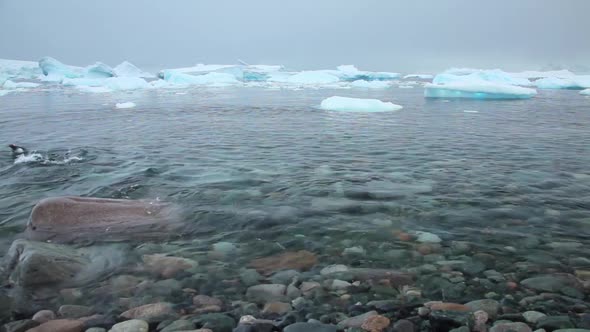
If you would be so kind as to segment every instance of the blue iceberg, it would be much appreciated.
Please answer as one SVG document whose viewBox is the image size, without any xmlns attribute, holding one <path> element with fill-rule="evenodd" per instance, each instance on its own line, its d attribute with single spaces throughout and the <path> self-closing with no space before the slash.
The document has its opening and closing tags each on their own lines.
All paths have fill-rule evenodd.
<svg viewBox="0 0 590 332">
<path fill-rule="evenodd" d="M 151 78 L 155 77 L 155 75 L 143 71 L 128 61 L 124 61 L 113 69 L 116 76 L 119 77 L 132 77 L 147 78 Z"/>
<path fill-rule="evenodd" d="M 49 57 L 43 57 L 39 62 L 39 67 L 48 80 L 55 81 L 60 81 L 64 78 L 79 78 L 84 76 L 84 72 L 83 68 L 71 66 L 66 65 L 53 58 Z"/>
<path fill-rule="evenodd" d="M 91 78 L 106 78 L 115 76 L 115 74 L 112 68 L 105 64 L 100 62 L 98 62 L 86 68 L 86 73 L 85 71 L 84 77 Z"/>
<path fill-rule="evenodd" d="M 482 81 L 472 81 L 470 82 L 458 82 L 443 84 L 426 84 L 424 95 L 427 98 L 459 98 L 480 99 L 484 100 L 489 99 L 527 99 L 537 95 L 536 89 L 527 88 L 504 84 L 493 83 Z"/>
<path fill-rule="evenodd" d="M 590 87 L 590 75 L 574 75 L 567 78 L 549 77 L 543 78 L 535 81 L 534 84 L 537 87 L 541 89 L 561 89 L 582 90 Z"/>
</svg>

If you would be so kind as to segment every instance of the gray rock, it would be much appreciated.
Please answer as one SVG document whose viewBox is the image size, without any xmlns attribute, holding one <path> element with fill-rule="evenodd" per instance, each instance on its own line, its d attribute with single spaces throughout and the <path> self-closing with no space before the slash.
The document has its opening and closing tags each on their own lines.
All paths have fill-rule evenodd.
<svg viewBox="0 0 590 332">
<path fill-rule="evenodd" d="M 260 281 L 264 280 L 264 277 L 258 273 L 255 269 L 242 269 L 239 274 L 240 280 L 247 286 L 251 286 L 256 285 L 260 283 Z"/>
<path fill-rule="evenodd" d="M 524 316 L 525 321 L 532 324 L 536 324 L 541 318 L 546 317 L 546 315 L 540 312 L 536 311 L 527 311 L 522 314 L 523 318 Z"/>
<path fill-rule="evenodd" d="M 568 316 L 548 316 L 541 318 L 537 321 L 536 328 L 540 328 L 544 329 L 548 331 L 553 331 L 558 329 L 575 328 L 574 324 Z"/>
<path fill-rule="evenodd" d="M 12 244 L 6 256 L 7 272 L 17 285 L 27 288 L 35 288 L 59 284 L 62 289 L 72 287 L 84 285 L 101 278 L 114 270 L 126 261 L 125 245 L 112 245 L 96 246 L 76 249 L 69 246 L 50 243 L 36 242 L 20 239 L 16 239 Z"/>
<path fill-rule="evenodd" d="M 401 319 L 394 323 L 392 331 L 395 332 L 414 332 L 415 328 L 414 324 L 410 321 L 405 319 Z"/>
<path fill-rule="evenodd" d="M 210 329 L 216 332 L 231 332 L 236 324 L 235 320 L 231 317 L 224 314 L 216 313 L 211 313 L 209 314 L 202 315 L 192 320 L 196 325 L 206 329 Z"/>
<path fill-rule="evenodd" d="M 532 332 L 532 330 L 527 324 L 520 322 L 499 322 L 490 328 L 489 332 Z"/>
<path fill-rule="evenodd" d="M 297 277 L 301 274 L 298 271 L 294 270 L 284 270 L 286 271 L 281 271 L 274 274 L 270 277 L 271 282 L 274 284 L 282 284 L 286 285 L 292 282 L 293 278 Z"/>
<path fill-rule="evenodd" d="M 286 326 L 283 331 L 286 332 L 336 332 L 338 328 L 334 325 L 315 323 L 311 323 L 299 322 L 301 323 L 296 323 Z"/>
<path fill-rule="evenodd" d="M 487 313 L 492 320 L 497 316 L 500 308 L 500 304 L 498 301 L 490 299 L 484 299 L 480 300 L 477 300 L 469 302 L 465 304 L 468 307 L 473 311 L 481 310 Z"/>
<path fill-rule="evenodd" d="M 251 301 L 259 303 L 265 303 L 275 301 L 279 301 L 283 300 L 286 296 L 286 285 L 280 284 L 262 284 L 260 285 L 252 286 L 247 289 L 246 293 L 246 297 Z"/>
<path fill-rule="evenodd" d="M 36 321 L 30 319 L 26 319 L 24 320 L 20 320 L 8 323 L 3 326 L 3 329 L 0 329 L 4 332 L 24 332 L 39 325 L 40 325 L 40 323 Z"/>
<path fill-rule="evenodd" d="M 172 304 L 164 302 L 158 302 L 156 303 L 148 304 L 130 309 L 122 313 L 120 316 L 127 319 L 137 319 L 144 320 L 150 323 L 160 322 L 169 319 L 173 319 L 177 317 L 177 314 L 174 310 Z"/>
<path fill-rule="evenodd" d="M 348 328 L 360 328 L 364 321 L 369 317 L 378 315 L 378 311 L 370 311 L 363 314 L 345 319 L 338 323 L 338 325 L 337 325 L 339 329 Z"/>
<path fill-rule="evenodd" d="M 126 321 L 113 325 L 109 332 L 148 332 L 149 328 L 149 326 L 147 322 L 142 320 L 134 319 Z"/>
<path fill-rule="evenodd" d="M 582 283 L 574 276 L 570 274 L 560 273 L 559 274 L 547 275 L 540 276 L 526 279 L 521 281 L 521 284 L 526 287 L 539 291 L 552 292 L 558 292 L 563 291 L 564 288 L 573 288 L 577 290 L 583 289 Z"/>
<path fill-rule="evenodd" d="M 41 324 L 54 319 L 56 318 L 56 316 L 54 312 L 50 310 L 42 310 L 40 311 L 39 311 L 33 315 L 32 319 L 40 323 Z"/>
<path fill-rule="evenodd" d="M 88 329 L 84 332 L 107 332 L 107 330 L 103 328 L 95 327 L 93 327 Z"/>
<path fill-rule="evenodd" d="M 193 330 L 195 327 L 192 321 L 188 320 L 176 320 L 171 323 L 159 331 L 162 332 L 173 332 L 187 330 Z"/>
<path fill-rule="evenodd" d="M 58 309 L 58 313 L 61 317 L 66 318 L 79 318 L 83 317 L 90 316 L 95 313 L 94 309 L 90 307 L 78 305 L 63 305 Z"/>
</svg>

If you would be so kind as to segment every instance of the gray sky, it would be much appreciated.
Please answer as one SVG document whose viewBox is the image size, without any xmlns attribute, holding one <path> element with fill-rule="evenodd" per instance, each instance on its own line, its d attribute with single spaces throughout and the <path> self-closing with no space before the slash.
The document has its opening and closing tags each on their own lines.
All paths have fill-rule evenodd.
<svg viewBox="0 0 590 332">
<path fill-rule="evenodd" d="M 174 0 L 168 1 L 136 0 L 107 0 L 91 1 L 69 0 L 0 0 L 0 58 L 36 60 L 45 55 L 50 55 L 68 64 L 83 65 L 101 61 L 114 66 L 126 59 L 140 66 L 161 67 L 189 66 L 198 63 L 235 63 L 238 58 L 253 64 L 283 64 L 295 69 L 331 68 L 341 64 L 355 64 L 361 69 L 405 72 L 441 70 L 451 66 L 515 69 L 537 69 L 551 63 L 590 66 L 590 0 L 409 0 L 405 1 L 385 0 Z"/>
</svg>

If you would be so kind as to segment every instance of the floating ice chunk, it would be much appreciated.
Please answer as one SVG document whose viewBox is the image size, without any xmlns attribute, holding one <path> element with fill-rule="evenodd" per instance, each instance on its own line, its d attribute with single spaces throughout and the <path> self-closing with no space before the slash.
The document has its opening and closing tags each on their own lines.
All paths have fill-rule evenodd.
<svg viewBox="0 0 590 332">
<path fill-rule="evenodd" d="M 534 82 L 534 85 L 541 89 L 581 89 L 590 88 L 590 75 L 575 75 L 568 78 L 564 78 L 550 77 L 540 79 Z"/>
<path fill-rule="evenodd" d="M 394 104 L 390 102 L 385 102 L 375 99 L 364 99 L 335 96 L 322 100 L 321 109 L 332 111 L 355 112 L 376 112 L 395 111 L 403 108 L 402 106 Z"/>
<path fill-rule="evenodd" d="M 284 69 L 285 68 L 281 65 L 249 65 L 247 68 L 251 70 L 269 73 L 270 72 L 274 72 L 279 71 Z"/>
<path fill-rule="evenodd" d="M 112 68 L 105 64 L 100 62 L 98 62 L 86 68 L 86 72 L 84 76 L 88 78 L 106 78 L 115 76 L 115 74 Z"/>
<path fill-rule="evenodd" d="M 44 75 L 48 77 L 49 80 L 55 80 L 57 81 L 63 78 L 76 78 L 83 77 L 84 69 L 79 67 L 69 66 L 64 64 L 53 58 L 49 57 L 43 57 L 39 62 L 39 67 L 42 71 Z"/>
<path fill-rule="evenodd" d="M 474 80 L 470 82 L 458 82 L 443 84 L 426 84 L 424 95 L 428 98 L 460 98 L 483 99 L 525 99 L 533 97 L 537 92 L 533 89 L 502 84 Z"/>
<path fill-rule="evenodd" d="M 293 84 L 308 85 L 327 84 L 336 83 L 340 81 L 340 80 L 337 76 L 327 73 L 323 71 L 303 71 L 289 77 L 288 76 L 287 82 Z"/>
<path fill-rule="evenodd" d="M 590 97 L 590 89 L 586 89 L 581 91 L 580 90 L 580 94 L 585 95 L 589 95 Z"/>
<path fill-rule="evenodd" d="M 137 105 L 135 103 L 131 102 L 124 102 L 122 103 L 118 103 L 114 106 L 118 109 L 124 109 L 133 108 Z"/>
<path fill-rule="evenodd" d="M 155 77 L 155 75 L 143 71 L 128 61 L 124 61 L 113 69 L 117 77 L 129 77 L 150 78 Z"/>
<path fill-rule="evenodd" d="M 372 81 L 360 80 L 356 80 L 351 83 L 351 86 L 355 88 L 359 88 L 378 89 L 384 89 L 390 87 L 390 83 L 386 81 Z"/>
<path fill-rule="evenodd" d="M 152 87 L 148 82 L 141 78 L 135 77 L 112 77 L 104 80 L 104 87 L 113 90 L 130 90 L 147 89 Z"/>
<path fill-rule="evenodd" d="M 398 88 L 403 89 L 411 89 L 415 87 L 411 85 L 410 85 L 399 85 Z"/>
<path fill-rule="evenodd" d="M 41 84 L 29 82 L 14 82 L 10 80 L 6 80 L 2 86 L 6 89 L 14 89 L 31 88 L 35 88 L 39 86 Z"/>
<path fill-rule="evenodd" d="M 10 93 L 11 92 L 13 91 L 11 90 L 6 90 L 0 89 L 0 96 L 4 96 Z"/>
<path fill-rule="evenodd" d="M 200 75 L 191 75 L 173 70 L 167 70 L 163 72 L 163 79 L 168 82 L 172 84 L 185 85 L 223 85 L 236 84 L 240 82 L 232 74 L 212 72 L 206 74 Z"/>
<path fill-rule="evenodd" d="M 415 79 L 428 80 L 433 79 L 434 76 L 430 74 L 409 74 L 402 77 L 405 79 Z"/>
</svg>

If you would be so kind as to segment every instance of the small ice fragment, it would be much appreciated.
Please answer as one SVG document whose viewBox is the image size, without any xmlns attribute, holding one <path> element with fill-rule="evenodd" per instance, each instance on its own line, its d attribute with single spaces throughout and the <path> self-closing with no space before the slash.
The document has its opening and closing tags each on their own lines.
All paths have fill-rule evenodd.
<svg viewBox="0 0 590 332">
<path fill-rule="evenodd" d="M 402 109 L 404 107 L 389 102 L 385 102 L 375 99 L 364 99 L 334 96 L 323 100 L 320 107 L 324 110 L 348 112 L 377 112 L 394 111 Z"/>
<path fill-rule="evenodd" d="M 117 109 L 124 109 L 133 108 L 137 105 L 135 103 L 131 102 L 124 102 L 122 103 L 118 103 L 115 105 Z"/>
</svg>

